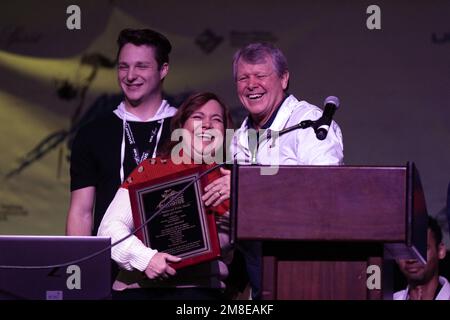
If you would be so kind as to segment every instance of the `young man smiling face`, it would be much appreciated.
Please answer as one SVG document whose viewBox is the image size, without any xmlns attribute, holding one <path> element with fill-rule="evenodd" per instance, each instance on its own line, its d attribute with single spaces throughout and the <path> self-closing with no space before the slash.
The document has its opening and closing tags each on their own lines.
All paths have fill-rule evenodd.
<svg viewBox="0 0 450 320">
<path fill-rule="evenodd" d="M 118 82 L 125 96 L 125 104 L 127 108 L 137 107 L 150 103 L 156 99 L 161 99 L 162 81 L 169 71 L 168 63 L 163 63 L 160 67 L 155 57 L 155 49 L 147 45 L 135 45 L 131 43 L 127 43 L 121 49 L 118 60 Z"/>
</svg>

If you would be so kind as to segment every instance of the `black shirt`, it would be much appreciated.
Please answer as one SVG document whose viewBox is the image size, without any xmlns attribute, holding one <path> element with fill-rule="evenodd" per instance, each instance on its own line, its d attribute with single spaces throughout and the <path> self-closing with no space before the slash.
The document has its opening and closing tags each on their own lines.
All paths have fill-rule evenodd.
<svg viewBox="0 0 450 320">
<path fill-rule="evenodd" d="M 96 187 L 93 235 L 96 235 L 99 226 L 105 212 L 120 186 L 121 148 L 123 133 L 123 121 L 113 113 L 93 121 L 81 128 L 76 137 L 72 147 L 70 172 L 71 176 L 71 191 L 91 186 Z M 149 140 L 152 131 L 159 129 L 160 124 L 156 121 L 150 122 L 128 122 L 140 153 L 148 149 L 150 158 L 155 150 L 156 137 L 150 145 Z M 125 142 L 124 177 L 126 178 L 136 166 L 128 140 L 125 135 Z M 157 148 L 170 139 L 170 118 L 164 118 L 162 133 Z"/>
</svg>

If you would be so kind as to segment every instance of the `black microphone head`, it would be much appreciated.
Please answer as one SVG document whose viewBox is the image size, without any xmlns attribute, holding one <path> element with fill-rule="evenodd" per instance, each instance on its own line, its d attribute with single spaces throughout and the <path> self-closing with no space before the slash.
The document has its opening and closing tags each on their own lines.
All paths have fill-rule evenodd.
<svg viewBox="0 0 450 320">
<path fill-rule="evenodd" d="M 323 121 L 329 124 L 331 123 L 331 120 L 340 103 L 338 98 L 334 96 L 330 96 L 325 99 L 324 104 L 324 109 L 323 113 L 322 118 Z"/>
<path fill-rule="evenodd" d="M 318 140 L 323 140 L 327 137 L 328 131 L 332 121 L 333 116 L 340 103 L 338 98 L 334 96 L 330 96 L 325 99 L 324 104 L 324 110 L 321 118 L 317 120 L 315 126 L 315 130 L 316 136 Z"/>
<path fill-rule="evenodd" d="M 326 98 L 324 102 L 324 106 L 326 106 L 328 104 L 332 104 L 337 108 L 339 108 L 340 103 L 339 98 L 338 98 L 335 96 L 330 96 Z"/>
</svg>

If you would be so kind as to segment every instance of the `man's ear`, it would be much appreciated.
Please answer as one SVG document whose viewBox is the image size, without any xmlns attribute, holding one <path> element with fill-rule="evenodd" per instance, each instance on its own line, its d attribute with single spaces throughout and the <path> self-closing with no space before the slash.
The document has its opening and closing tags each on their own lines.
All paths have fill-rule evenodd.
<svg viewBox="0 0 450 320">
<path fill-rule="evenodd" d="M 281 82 L 283 90 L 286 90 L 288 86 L 289 80 L 289 73 L 287 70 L 281 77 Z"/>
<path fill-rule="evenodd" d="M 168 73 L 169 71 L 169 65 L 168 63 L 164 63 L 161 67 L 160 72 L 160 80 L 162 81 Z"/>
<path fill-rule="evenodd" d="M 438 258 L 441 260 L 445 258 L 446 254 L 446 248 L 445 244 L 441 242 L 438 246 Z"/>
</svg>

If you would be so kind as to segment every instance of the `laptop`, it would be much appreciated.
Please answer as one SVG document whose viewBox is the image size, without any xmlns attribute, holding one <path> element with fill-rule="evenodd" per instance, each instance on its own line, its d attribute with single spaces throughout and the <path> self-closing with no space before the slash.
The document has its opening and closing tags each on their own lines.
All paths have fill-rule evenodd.
<svg viewBox="0 0 450 320">
<path fill-rule="evenodd" d="M 0 236 L 0 299 L 7 300 L 25 299 L 38 300 L 72 300 L 111 299 L 111 258 L 109 246 L 111 242 L 109 237 L 40 236 Z M 36 269 L 17 269 L 5 268 L 5 266 L 48 266 L 57 264 L 65 264 L 64 266 Z M 80 259 L 98 252 L 104 249 L 103 252 L 85 261 L 76 262 Z"/>
</svg>

